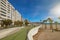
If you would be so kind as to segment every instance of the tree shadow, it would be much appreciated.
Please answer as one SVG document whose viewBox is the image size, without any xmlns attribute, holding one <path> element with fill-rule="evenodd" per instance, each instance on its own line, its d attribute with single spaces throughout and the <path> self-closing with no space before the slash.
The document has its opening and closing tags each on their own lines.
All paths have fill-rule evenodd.
<svg viewBox="0 0 60 40">
<path fill-rule="evenodd" d="M 60 30 L 52 29 L 55 31 L 60 32 Z"/>
</svg>

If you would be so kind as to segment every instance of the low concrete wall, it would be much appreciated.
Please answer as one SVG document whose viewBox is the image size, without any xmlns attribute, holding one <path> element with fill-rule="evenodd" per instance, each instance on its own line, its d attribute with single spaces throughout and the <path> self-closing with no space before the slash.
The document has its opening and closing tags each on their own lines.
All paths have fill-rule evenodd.
<svg viewBox="0 0 60 40">
<path fill-rule="evenodd" d="M 37 35 L 38 29 L 42 26 L 37 26 L 39 27 L 36 27 L 32 29 L 28 32 L 28 40 L 33 40 L 33 37 L 36 33 Z"/>
</svg>

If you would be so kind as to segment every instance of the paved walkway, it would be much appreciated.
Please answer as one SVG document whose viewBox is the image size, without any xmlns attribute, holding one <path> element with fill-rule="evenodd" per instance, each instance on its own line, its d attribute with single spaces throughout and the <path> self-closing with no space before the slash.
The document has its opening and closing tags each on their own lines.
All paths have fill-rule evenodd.
<svg viewBox="0 0 60 40">
<path fill-rule="evenodd" d="M 24 27 L 14 27 L 16 28 L 11 28 L 0 30 L 0 39 L 5 37 L 18 31 L 22 28 Z"/>
</svg>

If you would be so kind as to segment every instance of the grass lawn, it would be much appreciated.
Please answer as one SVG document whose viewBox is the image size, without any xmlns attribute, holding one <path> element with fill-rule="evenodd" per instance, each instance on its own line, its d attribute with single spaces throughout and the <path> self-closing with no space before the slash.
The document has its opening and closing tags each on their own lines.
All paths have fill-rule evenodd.
<svg viewBox="0 0 60 40">
<path fill-rule="evenodd" d="M 2 39 L 0 39 L 1 40 L 25 40 L 26 39 L 27 31 L 31 29 L 33 27 L 26 27 L 22 29 L 16 33 L 8 36 Z"/>
</svg>

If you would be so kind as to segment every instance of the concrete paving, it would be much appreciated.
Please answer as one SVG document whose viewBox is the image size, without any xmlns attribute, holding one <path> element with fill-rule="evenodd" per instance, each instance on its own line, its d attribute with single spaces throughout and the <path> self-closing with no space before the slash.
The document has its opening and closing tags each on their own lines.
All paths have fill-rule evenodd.
<svg viewBox="0 0 60 40">
<path fill-rule="evenodd" d="M 13 27 L 15 28 L 11 28 L 0 30 L 0 39 L 5 37 L 18 31 L 22 28 L 24 27 Z"/>
</svg>

